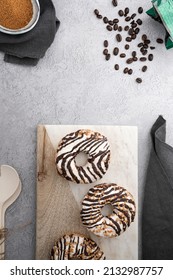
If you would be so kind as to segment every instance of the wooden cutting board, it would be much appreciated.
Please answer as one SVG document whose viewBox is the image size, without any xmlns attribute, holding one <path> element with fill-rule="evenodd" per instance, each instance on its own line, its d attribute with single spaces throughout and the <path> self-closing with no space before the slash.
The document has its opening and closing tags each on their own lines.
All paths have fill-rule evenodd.
<svg viewBox="0 0 173 280">
<path fill-rule="evenodd" d="M 84 196 L 92 186 L 101 183 L 115 183 L 126 188 L 134 196 L 137 206 L 138 204 L 137 173 L 137 128 L 124 126 L 88 126 L 82 125 L 78 126 L 42 125 L 38 125 L 37 166 L 37 192 L 36 235 L 36 259 L 45 260 L 50 258 L 50 251 L 56 240 L 65 234 L 78 233 L 84 234 L 96 241 L 105 254 L 107 259 L 138 259 L 138 218 L 136 214 L 135 222 L 120 236 L 115 238 L 104 238 L 98 237 L 93 234 L 89 233 L 82 223 L 80 218 L 81 202 Z M 63 137 L 67 134 L 75 131 L 79 129 L 87 129 L 85 128 L 100 132 L 107 137 L 111 148 L 111 159 L 109 169 L 103 178 L 95 183 L 86 185 L 72 183 L 67 181 L 57 174 L 55 163 L 55 155 L 58 144 Z"/>
</svg>

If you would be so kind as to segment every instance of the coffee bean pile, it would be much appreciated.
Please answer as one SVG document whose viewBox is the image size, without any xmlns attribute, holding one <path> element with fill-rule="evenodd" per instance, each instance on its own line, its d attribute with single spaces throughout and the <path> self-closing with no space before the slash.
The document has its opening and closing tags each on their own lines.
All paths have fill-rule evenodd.
<svg viewBox="0 0 173 280">
<path fill-rule="evenodd" d="M 143 12 L 143 8 L 139 7 L 136 13 L 130 13 L 130 9 L 127 7 L 123 10 L 118 10 L 117 17 L 113 19 L 108 19 L 108 17 L 101 15 L 98 9 L 95 9 L 94 12 L 97 18 L 102 20 L 105 25 L 106 29 L 110 32 L 116 31 L 115 40 L 117 43 L 117 45 L 125 39 L 125 43 L 122 51 L 118 46 L 114 46 L 112 54 L 108 51 L 109 44 L 108 40 L 104 40 L 103 44 L 104 48 L 103 53 L 106 61 L 110 60 L 111 56 L 118 56 L 123 59 L 125 59 L 126 65 L 130 65 L 138 61 L 147 63 L 153 61 L 154 57 L 152 51 L 154 51 L 156 47 L 151 44 L 151 40 L 148 38 L 147 34 L 143 34 L 139 37 L 139 33 L 141 32 L 141 27 L 143 23 L 140 16 Z M 140 38 L 140 40 L 137 45 L 137 49 L 131 51 L 130 58 L 128 53 L 123 50 L 129 50 L 131 42 L 138 38 Z M 126 67 L 121 71 L 125 74 L 131 75 L 135 72 L 131 67 Z M 143 73 L 147 71 L 148 68 L 146 64 L 140 69 Z M 156 41 L 159 44 L 163 44 L 164 41 L 160 38 L 157 38 Z M 116 63 L 114 66 L 115 71 L 120 70 L 120 66 Z M 117 0 L 111 0 L 114 7 L 118 6 Z M 138 77 L 136 79 L 136 83 L 142 83 L 142 78 Z M 125 25 L 124 27 L 120 25 L 120 21 L 124 18 Z M 126 32 L 125 38 L 121 34 L 123 30 Z"/>
</svg>

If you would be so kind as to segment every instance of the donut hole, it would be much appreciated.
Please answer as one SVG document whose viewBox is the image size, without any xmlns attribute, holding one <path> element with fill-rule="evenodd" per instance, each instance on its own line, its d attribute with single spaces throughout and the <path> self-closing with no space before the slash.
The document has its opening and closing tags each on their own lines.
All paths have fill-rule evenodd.
<svg viewBox="0 0 173 280">
<path fill-rule="evenodd" d="M 80 152 L 80 154 L 79 152 L 75 158 L 76 165 L 79 167 L 80 166 L 85 166 L 87 164 L 88 160 L 88 155 L 86 153 L 82 152 Z"/>
<path fill-rule="evenodd" d="M 113 212 L 113 206 L 109 203 L 105 205 L 104 205 L 102 209 L 101 210 L 101 214 L 104 216 L 110 216 Z"/>
</svg>

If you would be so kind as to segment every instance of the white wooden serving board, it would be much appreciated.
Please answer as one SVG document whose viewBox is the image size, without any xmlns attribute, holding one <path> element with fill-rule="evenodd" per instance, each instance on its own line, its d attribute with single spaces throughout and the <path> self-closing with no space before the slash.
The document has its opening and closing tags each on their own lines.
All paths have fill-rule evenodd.
<svg viewBox="0 0 173 280">
<path fill-rule="evenodd" d="M 103 126 L 73 125 L 69 126 L 53 125 L 38 125 L 38 132 L 37 161 L 37 215 L 36 238 L 36 259 L 49 259 L 51 248 L 56 240 L 64 234 L 79 233 L 84 234 L 96 241 L 106 255 L 106 259 L 138 259 L 138 216 L 136 213 L 135 221 L 121 236 L 114 238 L 104 238 L 98 237 L 93 234 L 89 233 L 82 223 L 80 217 L 81 203 L 84 196 L 92 186 L 101 183 L 115 183 L 126 188 L 134 196 L 138 210 L 138 175 L 137 168 L 138 164 L 137 159 L 137 128 L 124 126 Z M 95 183 L 91 184 L 77 184 L 69 182 L 57 174 L 55 163 L 55 155 L 58 144 L 63 137 L 67 134 L 75 131 L 79 129 L 87 129 L 85 128 L 99 132 L 107 137 L 111 147 L 111 157 L 109 169 L 103 178 Z"/>
</svg>

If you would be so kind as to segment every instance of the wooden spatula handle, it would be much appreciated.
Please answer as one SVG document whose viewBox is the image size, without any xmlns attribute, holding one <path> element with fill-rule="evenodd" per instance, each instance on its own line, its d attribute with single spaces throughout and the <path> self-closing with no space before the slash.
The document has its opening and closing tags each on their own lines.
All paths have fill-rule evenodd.
<svg viewBox="0 0 173 280">
<path fill-rule="evenodd" d="M 4 247 L 5 243 L 5 240 L 7 236 L 8 232 L 9 231 L 5 228 L 1 228 L 0 231 L 0 260 L 4 260 L 5 254 L 5 245 Z"/>
</svg>

